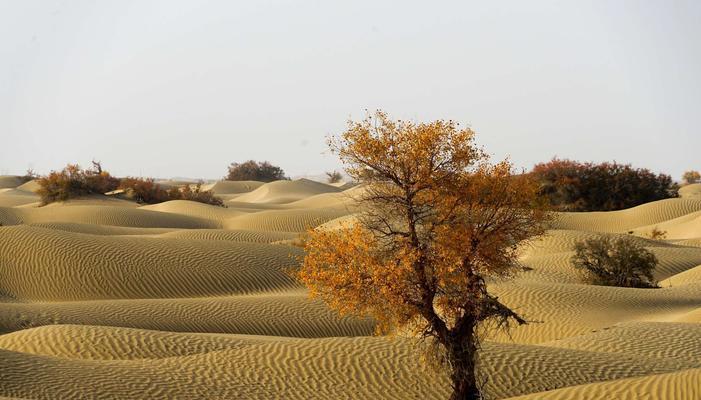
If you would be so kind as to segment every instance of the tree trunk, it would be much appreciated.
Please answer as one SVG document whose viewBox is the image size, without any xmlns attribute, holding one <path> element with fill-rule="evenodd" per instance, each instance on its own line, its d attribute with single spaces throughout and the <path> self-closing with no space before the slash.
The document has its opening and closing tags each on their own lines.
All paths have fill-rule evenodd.
<svg viewBox="0 0 701 400">
<path fill-rule="evenodd" d="M 482 398 L 477 382 L 476 371 L 476 358 L 477 346 L 475 342 L 474 332 L 470 329 L 467 337 L 455 338 L 450 338 L 450 342 L 447 347 L 448 355 L 452 369 L 451 374 L 451 378 L 453 390 L 450 400 L 478 400 Z"/>
</svg>

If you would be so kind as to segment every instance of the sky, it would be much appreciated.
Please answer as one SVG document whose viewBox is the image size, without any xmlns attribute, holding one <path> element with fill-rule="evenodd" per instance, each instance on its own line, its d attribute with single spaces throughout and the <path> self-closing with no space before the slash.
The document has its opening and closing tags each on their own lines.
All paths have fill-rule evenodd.
<svg viewBox="0 0 701 400">
<path fill-rule="evenodd" d="M 87 166 L 94 158 L 118 176 L 217 178 L 225 174 L 228 163 L 251 159 L 272 161 L 292 176 L 323 173 L 341 166 L 326 149 L 325 137 L 343 132 L 348 120 L 363 119 L 367 110 L 383 109 L 396 119 L 459 121 L 477 131 L 477 142 L 497 159 L 508 157 L 521 169 L 556 156 L 585 161 L 614 160 L 680 177 L 684 170 L 701 168 L 701 2 L 695 1 L 364 1 L 162 1 L 0 0 L 0 174 L 21 174 L 29 167 L 43 174 L 73 161 Z"/>
</svg>

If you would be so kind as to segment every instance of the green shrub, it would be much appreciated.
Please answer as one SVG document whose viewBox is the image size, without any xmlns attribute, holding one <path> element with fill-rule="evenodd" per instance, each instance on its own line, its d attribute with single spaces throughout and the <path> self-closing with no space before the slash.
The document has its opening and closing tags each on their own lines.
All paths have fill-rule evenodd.
<svg viewBox="0 0 701 400">
<path fill-rule="evenodd" d="M 284 171 L 279 167 L 273 165 L 267 161 L 257 162 L 253 160 L 250 160 L 243 163 L 232 163 L 228 168 L 228 174 L 223 179 L 233 181 L 251 181 L 270 182 L 278 180 L 290 180 L 285 175 Z"/>
<path fill-rule="evenodd" d="M 571 260 L 575 268 L 582 271 L 591 283 L 599 285 L 644 288 L 658 287 L 653 277 L 653 273 L 658 263 L 656 256 L 629 237 L 621 237 L 617 238 L 606 236 L 602 236 L 575 243 L 575 253 Z"/>
<path fill-rule="evenodd" d="M 116 189 L 119 183 L 118 179 L 110 175 L 107 171 L 103 171 L 99 162 L 94 162 L 93 169 L 82 170 L 78 164 L 69 164 L 60 171 L 53 171 L 47 175 L 39 178 L 38 183 L 40 187 L 37 193 L 41 199 L 41 204 L 44 205 L 58 201 L 65 201 L 69 199 L 91 194 L 102 194 Z"/>
</svg>

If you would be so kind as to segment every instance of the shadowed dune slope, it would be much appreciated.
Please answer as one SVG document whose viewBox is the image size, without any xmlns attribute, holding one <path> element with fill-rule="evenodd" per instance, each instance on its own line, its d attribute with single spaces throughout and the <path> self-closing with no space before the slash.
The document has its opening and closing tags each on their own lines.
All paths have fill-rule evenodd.
<svg viewBox="0 0 701 400">
<path fill-rule="evenodd" d="M 24 180 L 20 176 L 8 175 L 0 175 L 0 189 L 9 188 L 15 188 L 23 184 Z"/>
<path fill-rule="evenodd" d="M 39 196 L 32 193 L 11 188 L 7 188 L 5 189 L 0 189 L 0 207 L 13 207 L 32 204 L 40 202 Z"/>
<path fill-rule="evenodd" d="M 296 264 L 290 254 L 299 254 L 299 250 L 291 247 L 256 243 L 216 242 L 159 238 L 111 237 L 64 232 L 34 227 L 0 227 L 0 254 L 3 267 L 0 282 L 0 292 L 21 300 L 72 300 L 138 298 L 161 298 L 248 293 L 287 288 L 297 286 L 285 270 Z M 31 248 L 24 243 L 32 243 Z"/>
</svg>

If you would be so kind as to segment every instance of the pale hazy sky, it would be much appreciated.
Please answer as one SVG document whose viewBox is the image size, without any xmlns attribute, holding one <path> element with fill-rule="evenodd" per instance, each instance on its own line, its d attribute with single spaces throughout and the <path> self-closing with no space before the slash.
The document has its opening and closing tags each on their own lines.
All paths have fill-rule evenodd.
<svg viewBox="0 0 701 400">
<path fill-rule="evenodd" d="M 230 161 L 271 160 L 293 175 L 318 173 L 338 166 L 334 158 L 325 154 L 324 136 L 342 131 L 348 118 L 362 119 L 365 109 L 382 108 L 397 118 L 459 120 L 478 131 L 478 142 L 498 158 L 509 155 L 517 165 L 527 167 L 556 155 L 581 160 L 618 160 L 678 177 L 685 168 L 701 169 L 701 1 L 364 1 L 70 1 L 0 0 L 0 173 L 21 173 L 29 166 L 43 173 L 75 161 L 86 164 L 95 157 L 116 175 L 221 177 Z"/>
</svg>

